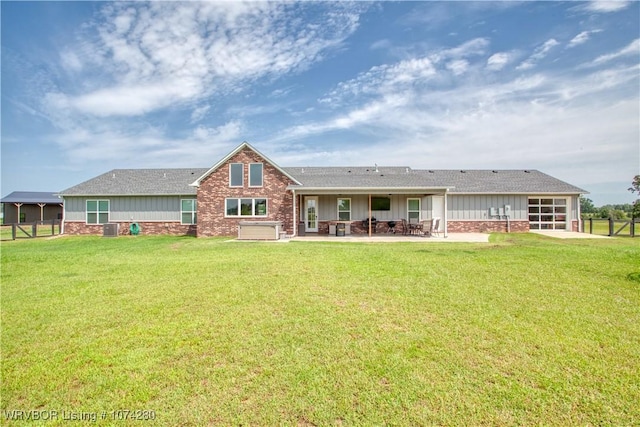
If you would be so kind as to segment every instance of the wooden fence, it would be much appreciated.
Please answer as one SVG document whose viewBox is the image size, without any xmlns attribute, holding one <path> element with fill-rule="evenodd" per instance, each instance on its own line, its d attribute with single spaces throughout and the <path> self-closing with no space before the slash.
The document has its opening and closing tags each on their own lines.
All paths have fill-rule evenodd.
<svg viewBox="0 0 640 427">
<path fill-rule="evenodd" d="M 627 235 L 631 237 L 636 237 L 636 227 L 640 222 L 640 218 L 636 218 L 632 220 L 614 220 L 613 218 L 605 219 L 598 219 L 590 218 L 583 221 L 583 231 L 592 234 L 615 236 Z"/>
<path fill-rule="evenodd" d="M 24 238 L 49 237 L 60 234 L 61 225 L 61 221 L 57 219 L 51 219 L 53 220 L 37 221 L 30 223 L 18 223 L 4 224 L 0 225 L 0 240 L 14 240 Z"/>
</svg>

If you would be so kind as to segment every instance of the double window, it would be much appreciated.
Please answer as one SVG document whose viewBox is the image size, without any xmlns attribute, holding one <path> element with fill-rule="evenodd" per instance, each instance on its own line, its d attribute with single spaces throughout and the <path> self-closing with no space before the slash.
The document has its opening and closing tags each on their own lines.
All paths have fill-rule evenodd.
<svg viewBox="0 0 640 427">
<path fill-rule="evenodd" d="M 231 163 L 229 166 L 229 187 L 244 187 L 244 163 Z M 249 187 L 263 187 L 263 163 L 252 163 L 248 165 L 248 173 Z"/>
<path fill-rule="evenodd" d="M 225 201 L 225 215 L 228 217 L 262 217 L 267 216 L 267 198 L 227 198 Z"/>
<path fill-rule="evenodd" d="M 104 224 L 109 222 L 109 200 L 86 200 L 86 224 Z"/>
<path fill-rule="evenodd" d="M 197 204 L 196 199 L 181 199 L 181 224 L 196 224 L 197 220 Z"/>
</svg>

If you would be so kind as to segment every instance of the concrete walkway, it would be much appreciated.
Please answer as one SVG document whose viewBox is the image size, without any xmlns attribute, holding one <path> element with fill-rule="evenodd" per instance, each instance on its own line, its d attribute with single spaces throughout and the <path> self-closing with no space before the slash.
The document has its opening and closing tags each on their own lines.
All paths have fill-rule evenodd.
<svg viewBox="0 0 640 427">
<path fill-rule="evenodd" d="M 564 239 L 608 239 L 611 237 L 607 236 L 586 233 L 582 233 L 570 231 L 556 231 L 536 230 L 532 230 L 529 232 L 549 237 Z"/>
</svg>

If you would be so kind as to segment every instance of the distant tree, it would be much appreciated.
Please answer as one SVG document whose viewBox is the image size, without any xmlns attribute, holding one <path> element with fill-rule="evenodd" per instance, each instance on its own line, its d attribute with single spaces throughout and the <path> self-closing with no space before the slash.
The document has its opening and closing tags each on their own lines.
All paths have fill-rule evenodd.
<svg viewBox="0 0 640 427">
<path fill-rule="evenodd" d="M 634 194 L 637 194 L 638 198 L 635 202 L 633 202 L 632 218 L 640 218 L 640 175 L 637 175 L 633 178 L 632 185 L 628 190 Z"/>
<path fill-rule="evenodd" d="M 580 211 L 585 214 L 591 214 L 596 212 L 596 209 L 591 199 L 581 196 L 580 197 Z"/>
</svg>

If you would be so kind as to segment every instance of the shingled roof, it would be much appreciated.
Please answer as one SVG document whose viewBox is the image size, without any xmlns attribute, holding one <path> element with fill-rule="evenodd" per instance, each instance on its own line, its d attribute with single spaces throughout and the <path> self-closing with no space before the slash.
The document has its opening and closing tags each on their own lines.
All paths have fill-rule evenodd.
<svg viewBox="0 0 640 427">
<path fill-rule="evenodd" d="M 115 169 L 58 193 L 63 196 L 106 196 L 125 195 L 129 196 L 180 195 L 193 195 L 197 194 L 197 188 L 188 185 L 205 172 L 206 168 L 191 168 L 187 169 Z"/>
<path fill-rule="evenodd" d="M 326 190 L 336 189 L 412 189 L 447 189 L 451 193 L 541 193 L 569 194 L 586 193 L 586 191 L 536 170 L 414 170 L 408 167 L 327 167 L 283 168 L 303 185 L 290 188 Z"/>
<path fill-rule="evenodd" d="M 58 204 L 63 201 L 52 192 L 41 192 L 19 191 L 15 191 L 6 196 L 0 200 L 1 203 L 15 203 L 36 204 L 40 203 L 53 204 Z"/>
<path fill-rule="evenodd" d="M 281 169 L 302 185 L 291 185 L 290 188 L 310 191 L 335 191 L 342 190 L 363 191 L 372 190 L 407 192 L 413 189 L 421 191 L 442 191 L 446 189 L 450 193 L 505 194 L 587 194 L 584 190 L 536 170 L 414 170 L 408 167 L 290 167 Z M 190 169 L 116 169 L 60 192 L 61 196 L 117 196 L 194 195 L 198 189 L 191 184 L 210 170 L 205 168 L 192 168 Z"/>
</svg>

